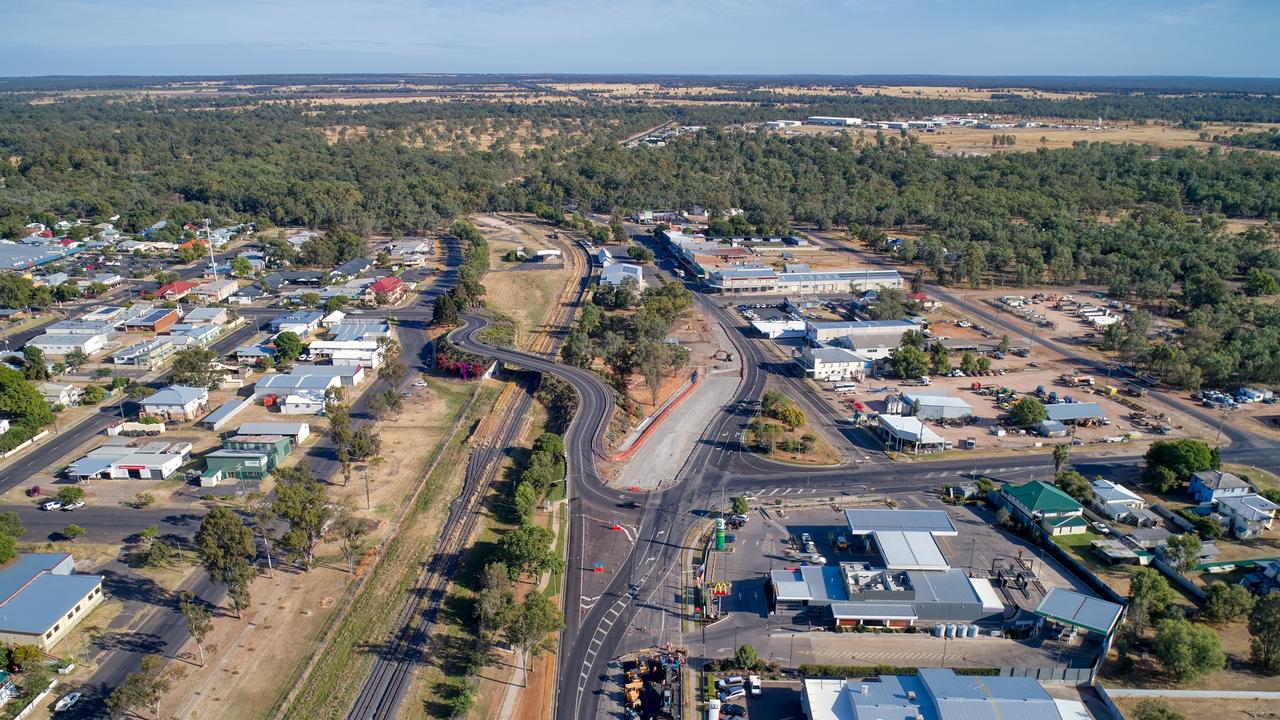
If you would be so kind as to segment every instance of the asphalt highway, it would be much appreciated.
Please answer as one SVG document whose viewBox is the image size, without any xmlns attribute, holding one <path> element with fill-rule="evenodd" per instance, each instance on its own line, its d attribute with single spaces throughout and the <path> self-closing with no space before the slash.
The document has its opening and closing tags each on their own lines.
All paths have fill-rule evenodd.
<svg viewBox="0 0 1280 720">
<path fill-rule="evenodd" d="M 569 468 L 571 522 L 565 588 L 566 628 L 562 636 L 555 716 L 559 720 L 598 716 L 608 662 L 625 648 L 627 628 L 639 612 L 669 613 L 675 599 L 662 596 L 680 566 L 683 537 L 712 509 L 721 509 L 733 495 L 762 495 L 803 482 L 806 493 L 827 495 L 923 491 L 980 474 L 1017 481 L 1050 475 L 1053 463 L 1047 454 L 1021 454 L 1004 458 L 886 461 L 861 433 L 824 405 L 806 401 L 809 393 L 787 364 L 767 359 L 752 340 L 737 331 L 738 321 L 711 297 L 697 294 L 701 307 L 730 330 L 730 337 L 743 360 L 742 380 L 735 396 L 709 424 L 673 487 L 643 496 L 605 486 L 594 464 L 602 455 L 601 440 L 611 412 L 613 392 L 598 375 L 523 353 L 486 346 L 474 337 L 485 321 L 470 315 L 453 340 L 461 347 L 527 369 L 549 372 L 569 382 L 583 399 L 578 413 L 565 436 Z M 801 469 L 761 459 L 741 446 L 739 439 L 769 378 L 791 391 L 822 424 L 835 428 L 847 442 L 843 449 L 854 462 L 836 468 Z M 1280 472 L 1280 444 L 1235 429 L 1223 431 L 1232 444 L 1222 449 L 1224 459 Z M 1136 473 L 1142 462 L 1140 455 L 1078 449 L 1072 453 L 1072 465 L 1087 475 Z M 600 581 L 590 570 L 606 549 L 612 570 Z M 1067 347 L 1045 344 L 1088 368 L 1097 367 Z M 950 300 L 1001 328 L 1004 324 L 955 299 Z M 640 509 L 622 508 L 619 500 L 640 499 Z M 641 646 L 673 638 L 642 635 Z M 1204 413 L 1178 404 L 1178 409 L 1205 420 Z M 617 527 L 624 526 L 629 542 L 619 545 Z"/>
</svg>

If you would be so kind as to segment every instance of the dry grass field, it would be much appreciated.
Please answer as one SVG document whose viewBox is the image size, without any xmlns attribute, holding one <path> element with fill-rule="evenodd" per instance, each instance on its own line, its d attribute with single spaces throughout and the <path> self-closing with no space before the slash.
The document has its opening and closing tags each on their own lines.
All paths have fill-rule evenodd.
<svg viewBox="0 0 1280 720">
<path fill-rule="evenodd" d="M 1064 92 L 1048 91 L 1029 88 L 970 88 L 958 86 L 891 86 L 865 85 L 857 88 L 860 93 L 866 95 L 878 94 L 897 97 L 913 97 L 933 99 L 960 100 L 990 100 L 994 93 L 1012 93 L 1041 99 L 1058 100 L 1089 98 L 1097 96 L 1095 92 Z"/>
<path fill-rule="evenodd" d="M 1263 701 L 1248 699 L 1218 698 L 1161 698 L 1153 700 L 1190 720 L 1268 720 L 1280 718 L 1280 710 L 1274 709 Z M 1143 698 L 1113 698 L 1116 705 L 1127 717 L 1131 717 Z"/>
</svg>

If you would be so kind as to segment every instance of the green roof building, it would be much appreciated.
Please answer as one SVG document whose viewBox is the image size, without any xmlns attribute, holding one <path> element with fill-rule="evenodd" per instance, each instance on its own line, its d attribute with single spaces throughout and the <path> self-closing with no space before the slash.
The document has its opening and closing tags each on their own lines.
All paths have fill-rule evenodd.
<svg viewBox="0 0 1280 720">
<path fill-rule="evenodd" d="M 1082 516 L 1083 509 L 1080 503 L 1052 484 L 1037 480 L 1020 485 L 1005 485 L 998 494 L 1000 500 L 1020 522 L 1029 526 L 1038 526 L 1051 535 L 1076 534 L 1086 532 L 1089 526 Z"/>
</svg>

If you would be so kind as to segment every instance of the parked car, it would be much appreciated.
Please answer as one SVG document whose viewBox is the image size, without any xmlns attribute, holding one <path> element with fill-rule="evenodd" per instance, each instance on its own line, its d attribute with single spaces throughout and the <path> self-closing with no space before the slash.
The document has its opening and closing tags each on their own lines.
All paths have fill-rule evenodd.
<svg viewBox="0 0 1280 720">
<path fill-rule="evenodd" d="M 725 717 L 745 717 L 746 710 L 743 706 L 735 704 L 726 704 L 721 706 L 721 715 Z"/>
<path fill-rule="evenodd" d="M 61 712 L 69 709 L 77 703 L 81 697 L 81 692 L 71 692 L 58 700 L 54 707 L 54 712 Z"/>
<path fill-rule="evenodd" d="M 58 510 L 63 507 L 63 503 L 55 498 L 44 502 L 40 506 L 41 509 L 47 511 Z"/>
<path fill-rule="evenodd" d="M 719 693 L 719 699 L 723 702 L 725 702 L 746 697 L 747 692 L 745 688 L 739 686 L 734 688 L 727 689 Z"/>
<path fill-rule="evenodd" d="M 719 690 L 725 690 L 731 688 L 736 688 L 744 686 L 746 683 L 746 678 L 739 676 L 731 676 L 725 678 L 719 679 L 716 684 Z"/>
<path fill-rule="evenodd" d="M 36 485 L 32 486 L 25 491 L 28 498 L 37 496 L 41 494 L 41 490 L 40 486 Z"/>
<path fill-rule="evenodd" d="M 747 678 L 751 696 L 760 696 L 762 692 L 761 679 L 759 675 L 752 675 Z"/>
<path fill-rule="evenodd" d="M 83 507 L 87 504 L 84 500 L 78 500 L 65 505 L 60 508 L 63 511 L 73 511 Z"/>
<path fill-rule="evenodd" d="M 1094 529 L 1101 533 L 1105 535 L 1110 533 L 1110 529 L 1105 523 L 1101 522 L 1092 523 Z"/>
<path fill-rule="evenodd" d="M 803 545 L 809 545 L 813 543 L 812 537 L 809 533 L 805 532 L 801 534 L 801 541 Z"/>
</svg>

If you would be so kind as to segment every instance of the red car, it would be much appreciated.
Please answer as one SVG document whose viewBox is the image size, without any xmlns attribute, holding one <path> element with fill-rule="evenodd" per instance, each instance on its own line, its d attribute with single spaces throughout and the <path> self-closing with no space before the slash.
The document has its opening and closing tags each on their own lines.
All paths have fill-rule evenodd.
<svg viewBox="0 0 1280 720">
<path fill-rule="evenodd" d="M 29 497 L 33 497 L 37 496 L 41 494 L 41 488 L 38 486 L 32 486 L 26 490 L 26 495 Z"/>
</svg>

